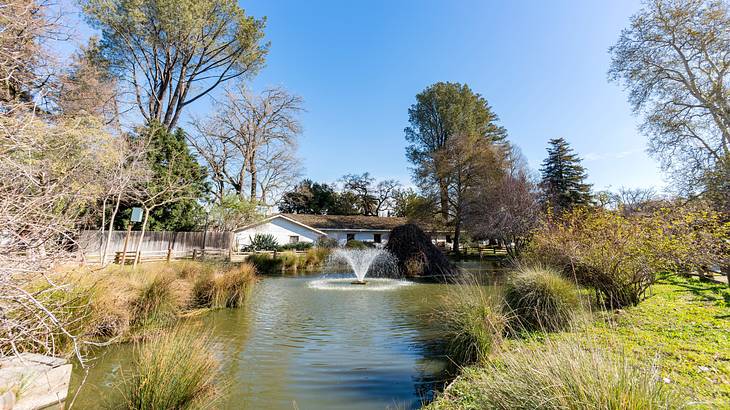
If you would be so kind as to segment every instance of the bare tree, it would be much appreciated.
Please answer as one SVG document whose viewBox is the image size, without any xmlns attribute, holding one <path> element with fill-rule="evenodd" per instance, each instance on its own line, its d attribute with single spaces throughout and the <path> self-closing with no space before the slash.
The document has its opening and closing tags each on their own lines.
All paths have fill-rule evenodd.
<svg viewBox="0 0 730 410">
<path fill-rule="evenodd" d="M 694 193 L 703 187 L 703 175 L 730 156 L 730 14 L 727 0 L 647 0 L 642 10 L 631 18 L 630 26 L 623 31 L 617 43 L 611 48 L 612 60 L 608 78 L 623 83 L 629 91 L 629 99 L 635 112 L 644 115 L 643 131 L 650 135 L 650 151 L 660 159 L 664 168 L 672 171 L 679 188 L 686 193 Z"/>
<path fill-rule="evenodd" d="M 82 348 L 83 344 L 78 334 L 73 333 L 69 325 L 81 318 L 64 316 L 67 307 L 58 295 L 69 291 L 69 284 L 51 272 L 55 266 L 74 257 L 77 249 L 75 241 L 80 215 L 96 201 L 99 190 L 97 175 L 114 150 L 113 137 L 103 131 L 102 123 L 89 118 L 53 123 L 29 113 L 0 117 L 0 356 L 28 351 L 57 354 L 59 338 L 70 340 L 79 359 L 83 365 Z"/>
<path fill-rule="evenodd" d="M 234 0 L 145 0 L 137 2 L 118 0 L 84 0 L 82 6 L 91 23 L 102 31 L 105 53 L 114 64 L 113 70 L 131 87 L 137 107 L 147 123 L 156 121 L 164 125 L 169 132 L 174 129 L 184 108 L 207 94 L 221 84 L 231 80 L 252 75 L 262 66 L 269 45 L 260 45 L 265 22 L 246 15 Z"/>
<path fill-rule="evenodd" d="M 634 213 L 641 210 L 645 205 L 649 205 L 658 198 L 656 191 L 652 188 L 634 188 L 620 187 L 617 192 L 611 195 L 611 201 L 613 206 L 627 214 Z"/>
<path fill-rule="evenodd" d="M 253 201 L 267 202 L 272 200 L 268 196 L 280 187 L 285 187 L 282 183 L 288 178 L 293 179 L 298 171 L 299 162 L 293 159 L 296 148 L 296 139 L 302 130 L 297 116 L 302 110 L 302 99 L 279 88 L 266 89 L 259 95 L 252 95 L 242 83 L 236 86 L 227 90 L 225 100 L 217 104 L 218 111 L 208 121 L 196 121 L 194 124 L 198 134 L 191 139 L 193 146 L 212 172 L 212 177 L 218 186 L 220 192 L 224 192 L 225 183 L 241 197 Z"/>
</svg>

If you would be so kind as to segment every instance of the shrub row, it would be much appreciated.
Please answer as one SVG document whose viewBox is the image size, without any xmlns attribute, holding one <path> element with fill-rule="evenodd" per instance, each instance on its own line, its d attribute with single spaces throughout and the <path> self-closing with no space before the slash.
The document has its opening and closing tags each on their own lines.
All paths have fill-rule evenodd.
<svg viewBox="0 0 730 410">
<path fill-rule="evenodd" d="M 595 290 L 598 301 L 607 307 L 616 308 L 638 304 L 644 297 L 647 289 L 653 283 L 657 272 L 702 273 L 714 266 L 721 266 L 727 263 L 730 252 L 730 224 L 723 222 L 718 214 L 697 204 L 693 207 L 662 208 L 650 214 L 625 215 L 621 213 L 597 209 L 588 210 L 577 209 L 565 214 L 558 220 L 548 220 L 534 234 L 524 257 L 534 262 L 545 263 L 560 269 L 565 276 Z"/>
<path fill-rule="evenodd" d="M 308 249 L 306 253 L 300 254 L 293 251 L 285 251 L 275 254 L 255 254 L 249 255 L 247 261 L 254 265 L 259 272 L 267 274 L 272 274 L 279 273 L 283 271 L 292 271 L 312 269 L 319 267 L 326 261 L 331 251 L 330 248 L 316 247 Z"/>
</svg>

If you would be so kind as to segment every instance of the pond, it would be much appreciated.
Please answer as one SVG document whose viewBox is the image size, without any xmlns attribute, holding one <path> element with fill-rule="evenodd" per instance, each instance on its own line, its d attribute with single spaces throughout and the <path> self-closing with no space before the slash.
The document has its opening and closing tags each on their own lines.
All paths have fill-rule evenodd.
<svg viewBox="0 0 730 410">
<path fill-rule="evenodd" d="M 338 282 L 331 286 L 322 286 L 321 278 L 352 277 L 344 274 L 336 275 L 319 273 L 300 276 L 269 276 L 261 280 L 244 308 L 220 310 L 187 321 L 185 325 L 198 326 L 211 332 L 215 343 L 215 354 L 222 364 L 222 371 L 231 380 L 226 401 L 219 407 L 227 409 L 253 408 L 258 409 L 359 409 L 418 408 L 448 381 L 444 372 L 446 361 L 438 352 L 436 335 L 427 318 L 449 285 L 406 282 L 401 286 L 385 286 L 374 282 L 364 286 Z M 122 372 L 130 370 L 133 357 L 133 345 L 125 344 L 110 347 L 99 353 L 76 403 L 76 408 L 96 408 L 104 401 L 113 401 L 120 394 L 113 386 Z M 82 375 L 76 372 L 72 384 L 78 384 Z"/>
</svg>

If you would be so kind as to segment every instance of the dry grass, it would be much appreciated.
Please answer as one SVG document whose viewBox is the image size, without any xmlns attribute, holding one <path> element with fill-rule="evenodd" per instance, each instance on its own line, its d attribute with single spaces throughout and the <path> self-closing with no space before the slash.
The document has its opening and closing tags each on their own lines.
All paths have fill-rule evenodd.
<svg viewBox="0 0 730 410">
<path fill-rule="evenodd" d="M 446 342 L 446 349 L 449 359 L 458 365 L 484 361 L 490 353 L 501 341 L 506 330 L 508 319 L 503 313 L 498 298 L 492 293 L 490 289 L 479 284 L 465 276 L 465 283 L 453 285 L 438 307 L 435 313 L 435 320 L 442 330 L 442 337 Z"/>
<path fill-rule="evenodd" d="M 236 307 L 242 306 L 249 290 L 256 280 L 255 268 L 250 264 L 230 264 L 195 262 L 180 262 L 143 264 L 134 270 L 128 267 L 113 266 L 100 271 L 78 271 L 63 273 L 65 282 L 69 284 L 64 291 L 43 292 L 41 286 L 39 291 L 42 297 L 55 299 L 61 307 L 55 314 L 61 318 L 68 319 L 77 334 L 82 334 L 85 340 L 101 342 L 132 340 L 147 337 L 158 329 L 175 323 L 178 318 L 192 309 Z M 61 349 L 57 354 L 61 354 L 66 344 L 63 333 L 55 336 Z"/>
<path fill-rule="evenodd" d="M 501 353 L 486 363 L 484 368 L 467 370 L 463 376 L 445 392 L 445 397 L 432 405 L 432 409 L 459 409 L 463 408 L 496 409 L 601 409 L 610 410 L 669 409 L 682 408 L 685 404 L 658 376 L 658 370 L 654 367 L 639 368 L 631 365 L 627 360 L 612 355 L 601 349 L 587 348 L 573 341 L 547 342 L 538 346 L 530 346 Z"/>
<path fill-rule="evenodd" d="M 121 388 L 124 398 L 123 407 L 130 410 L 159 409 L 188 409 L 211 408 L 221 396 L 221 380 L 216 381 L 218 366 L 212 352 L 212 343 L 209 336 L 192 330 L 174 330 L 154 337 L 138 346 L 135 359 L 135 373 L 123 379 Z"/>
</svg>

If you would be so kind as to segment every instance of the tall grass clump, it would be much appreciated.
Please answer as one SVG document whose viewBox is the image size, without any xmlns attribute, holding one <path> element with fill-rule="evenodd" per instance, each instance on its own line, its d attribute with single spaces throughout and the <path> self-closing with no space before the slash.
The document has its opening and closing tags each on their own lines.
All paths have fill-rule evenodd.
<svg viewBox="0 0 730 410">
<path fill-rule="evenodd" d="M 503 289 L 506 312 L 514 323 L 512 327 L 516 329 L 554 331 L 565 329 L 572 321 L 581 307 L 577 285 L 565 279 L 552 269 L 535 266 L 518 268 L 507 280 Z"/>
<path fill-rule="evenodd" d="M 193 287 L 192 303 L 194 307 L 207 307 L 216 309 L 221 308 L 233 308 L 242 306 L 246 297 L 247 293 L 252 286 L 256 279 L 256 270 L 252 264 L 240 264 L 216 271 L 208 272 L 198 277 Z"/>
<path fill-rule="evenodd" d="M 437 309 L 435 318 L 442 331 L 442 338 L 446 343 L 446 354 L 454 364 L 461 365 L 484 361 L 496 345 L 500 343 L 506 329 L 507 319 L 504 315 L 494 294 L 489 288 L 477 283 L 475 279 L 470 278 L 452 288 Z"/>
<path fill-rule="evenodd" d="M 121 388 L 124 399 L 123 408 L 134 410 L 211 408 L 215 401 L 221 397 L 220 380 L 218 386 L 215 381 L 218 371 L 218 365 L 212 353 L 212 343 L 209 336 L 189 330 L 175 330 L 155 336 L 137 347 L 134 365 L 134 373 L 124 378 Z"/>
<path fill-rule="evenodd" d="M 180 290 L 176 288 L 175 277 L 163 271 L 151 273 L 142 271 L 132 275 L 130 279 L 132 283 L 133 295 L 130 302 L 132 323 L 134 327 L 152 327 L 168 325 L 176 319 L 178 311 L 184 303 Z"/>
<path fill-rule="evenodd" d="M 300 264 L 300 259 L 298 254 L 292 250 L 288 250 L 280 253 L 278 255 L 282 262 L 282 268 L 288 270 L 297 270 Z"/>
<path fill-rule="evenodd" d="M 684 403 L 659 379 L 657 368 L 635 368 L 625 360 L 611 356 L 602 349 L 585 349 L 575 342 L 548 342 L 538 347 L 524 348 L 502 353 L 466 382 L 476 387 L 475 408 L 518 409 L 604 409 L 609 410 L 668 409 L 681 408 Z"/>
</svg>

